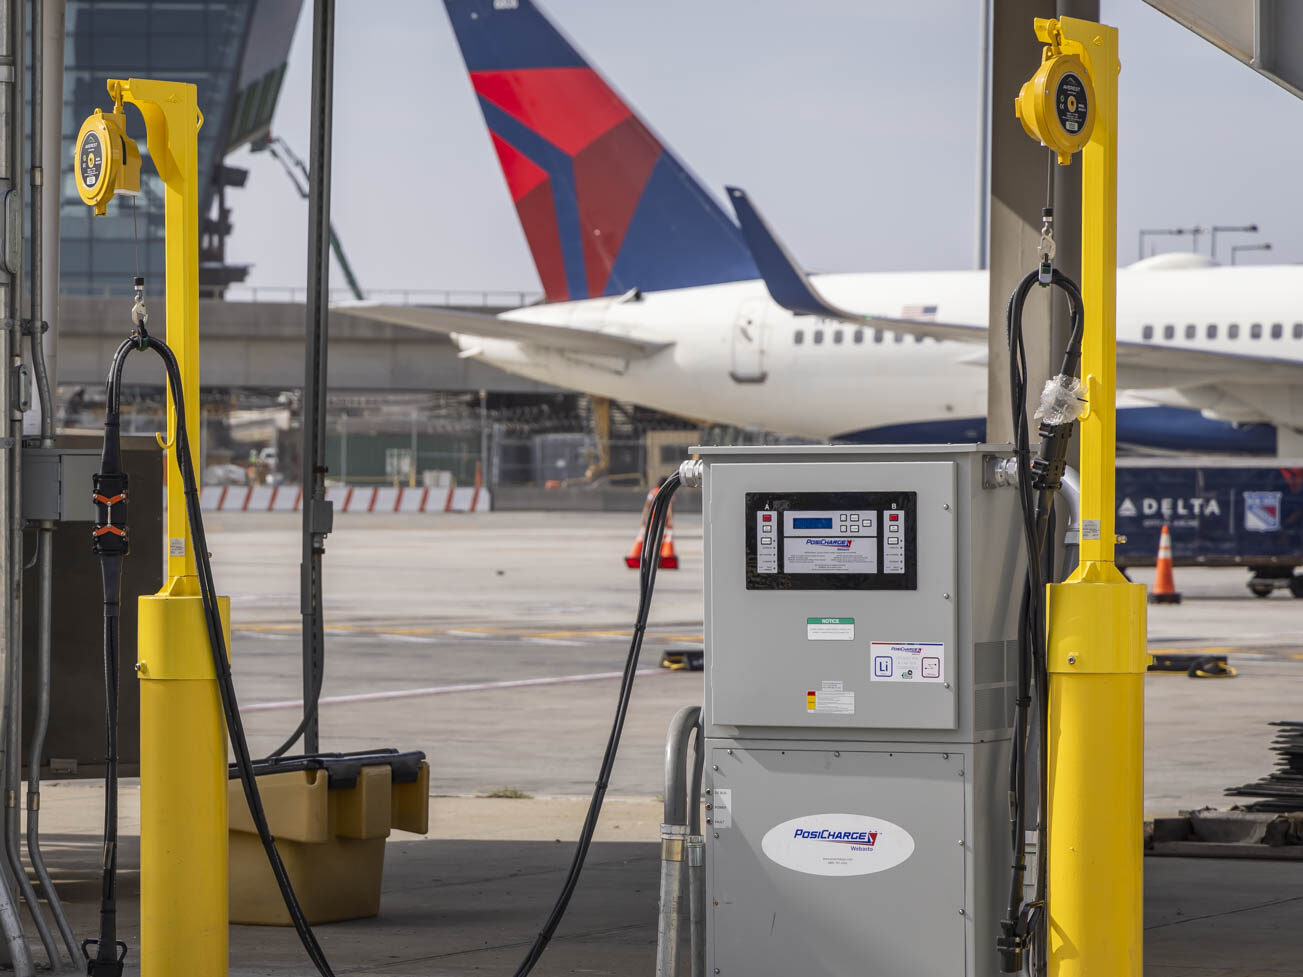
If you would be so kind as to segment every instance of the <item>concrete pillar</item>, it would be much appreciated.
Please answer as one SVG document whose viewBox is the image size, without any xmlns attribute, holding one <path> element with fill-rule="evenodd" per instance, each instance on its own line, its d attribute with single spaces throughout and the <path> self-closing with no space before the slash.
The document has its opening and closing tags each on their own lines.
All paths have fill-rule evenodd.
<svg viewBox="0 0 1303 977">
<path fill-rule="evenodd" d="M 1008 298 L 1019 280 L 1037 265 L 1042 211 L 1046 202 L 1047 150 L 1028 137 L 1014 113 L 1014 101 L 1023 83 L 1032 75 L 1040 63 L 1042 46 L 1033 32 L 1033 19 L 1056 16 L 1055 0 L 1002 0 L 995 4 L 991 29 L 992 59 L 991 94 L 989 248 L 990 267 L 987 441 L 1007 444 L 1013 437 L 1010 412 L 1009 373 L 1005 320 Z M 1030 378 L 1028 403 L 1033 405 L 1049 372 L 1049 302 L 1043 294 L 1030 296 L 1025 316 Z"/>
</svg>

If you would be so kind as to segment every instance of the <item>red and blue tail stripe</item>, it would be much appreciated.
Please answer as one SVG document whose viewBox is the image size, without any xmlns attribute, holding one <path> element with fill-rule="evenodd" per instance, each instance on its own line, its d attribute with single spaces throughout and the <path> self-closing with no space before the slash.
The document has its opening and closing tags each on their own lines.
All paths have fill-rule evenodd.
<svg viewBox="0 0 1303 977">
<path fill-rule="evenodd" d="M 530 0 L 444 0 L 548 300 L 557 301 L 621 294 L 633 288 L 651 291 L 757 278 L 757 270 L 737 225 Z"/>
</svg>

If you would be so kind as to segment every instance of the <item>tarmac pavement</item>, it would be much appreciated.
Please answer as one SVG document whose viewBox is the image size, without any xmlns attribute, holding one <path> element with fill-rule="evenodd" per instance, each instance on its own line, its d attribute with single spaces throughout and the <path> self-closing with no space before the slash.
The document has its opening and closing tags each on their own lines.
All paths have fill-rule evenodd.
<svg viewBox="0 0 1303 977">
<path fill-rule="evenodd" d="M 340 517 L 326 547 L 327 669 L 321 718 L 324 750 L 388 746 L 427 751 L 432 770 L 431 832 L 423 838 L 395 834 L 389 845 L 382 914 L 378 919 L 321 927 L 321 939 L 340 974 L 448 975 L 509 973 L 538 927 L 563 876 L 609 724 L 636 596 L 636 575 L 622 564 L 635 527 L 627 514 L 496 513 L 477 515 Z M 1303 718 L 1303 606 L 1282 595 L 1259 601 L 1244 590 L 1245 571 L 1177 569 L 1185 604 L 1150 608 L 1151 649 L 1226 649 L 1241 673 L 1233 680 L 1192 680 L 1178 674 L 1147 677 L 1146 809 L 1152 814 L 1205 805 L 1228 806 L 1221 789 L 1258 778 L 1272 766 L 1270 719 Z M 681 705 L 701 701 L 701 675 L 655 668 L 659 650 L 701 647 L 700 517 L 682 517 L 674 528 L 683 570 L 660 573 L 652 622 L 607 811 L 571 913 L 537 973 L 649 974 L 653 973 L 663 742 L 669 719 Z M 1281 977 L 1303 975 L 1303 864 L 1192 859 L 1147 859 L 1147 973 L 1159 977 Z M 274 746 L 299 718 L 298 520 L 277 514 L 221 513 L 209 518 L 218 588 L 232 596 L 233 666 L 255 756 Z M 47 784 L 41 809 L 50 859 L 80 935 L 94 926 L 100 792 L 92 783 Z M 233 926 L 232 975 L 309 973 L 292 932 Z M 123 790 L 123 936 L 135 948 L 138 798 L 131 783 Z M 477 797 L 506 789 L 530 796 L 516 799 Z"/>
</svg>

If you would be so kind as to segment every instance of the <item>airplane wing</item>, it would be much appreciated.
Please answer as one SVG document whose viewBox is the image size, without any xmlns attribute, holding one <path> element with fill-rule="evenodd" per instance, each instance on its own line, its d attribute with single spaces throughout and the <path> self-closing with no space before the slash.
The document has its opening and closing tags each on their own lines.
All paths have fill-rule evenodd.
<svg viewBox="0 0 1303 977">
<path fill-rule="evenodd" d="M 638 359 L 647 357 L 673 344 L 594 330 L 503 318 L 443 307 L 353 304 L 335 307 L 336 311 L 373 321 L 431 332 L 508 340 L 570 352 Z"/>
<path fill-rule="evenodd" d="M 764 283 L 775 303 L 798 315 L 807 315 L 936 339 L 986 345 L 987 329 L 981 326 L 941 323 L 857 313 L 839 308 L 820 295 L 804 272 L 743 191 L 735 186 L 726 188 Z M 1118 341 L 1119 386 L 1134 389 L 1226 384 L 1241 381 L 1303 383 L 1303 362 L 1259 356 L 1160 346 L 1155 344 Z M 973 360 L 974 364 L 985 365 L 984 357 Z"/>
</svg>

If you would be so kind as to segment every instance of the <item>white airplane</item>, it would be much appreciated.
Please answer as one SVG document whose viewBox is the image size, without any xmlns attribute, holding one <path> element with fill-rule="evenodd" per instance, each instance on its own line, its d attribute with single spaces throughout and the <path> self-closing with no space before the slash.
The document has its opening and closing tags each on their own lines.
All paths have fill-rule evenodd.
<svg viewBox="0 0 1303 977">
<path fill-rule="evenodd" d="M 530 0 L 444 0 L 544 288 L 547 301 L 492 317 L 425 307 L 371 306 L 352 310 L 370 318 L 450 334 L 464 355 L 539 381 L 695 418 L 815 438 L 890 443 L 982 440 L 985 434 L 988 279 L 985 271 L 804 275 L 740 189 L 728 188 L 740 228 Z M 1281 453 L 1303 447 L 1303 274 L 1301 266 L 1219 267 L 1195 254 L 1164 254 L 1137 263 L 1118 272 L 1119 440 L 1159 449 Z"/>
</svg>

